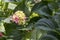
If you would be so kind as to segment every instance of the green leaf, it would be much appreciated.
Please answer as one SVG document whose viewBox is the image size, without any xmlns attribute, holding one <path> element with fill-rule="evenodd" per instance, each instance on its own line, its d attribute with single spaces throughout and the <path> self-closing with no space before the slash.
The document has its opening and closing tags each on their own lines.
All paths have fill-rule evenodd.
<svg viewBox="0 0 60 40">
<path fill-rule="evenodd" d="M 25 16 L 29 16 L 29 12 L 30 13 L 27 7 L 26 6 L 25 1 L 26 3 L 26 0 L 22 0 L 24 1 L 18 2 L 19 3 L 15 9 L 14 8 L 14 12 L 19 11 L 17 10 L 21 10 L 27 15 Z"/>
<path fill-rule="evenodd" d="M 39 40 L 58 40 L 55 36 L 51 35 L 44 35 L 46 36 L 42 36 Z"/>
<path fill-rule="evenodd" d="M 47 4 L 49 3 L 46 2 L 39 2 L 41 3 L 36 3 L 33 7 L 31 11 L 31 12 L 35 12 L 39 14 L 39 15 L 43 15 L 49 17 L 50 17 L 51 14 L 52 16 L 52 11 L 48 8 Z"/>
<path fill-rule="evenodd" d="M 59 28 L 55 26 L 54 22 L 52 22 L 52 20 L 44 18 L 42 19 L 41 19 L 38 21 L 37 22 L 35 25 L 36 28 L 48 31 L 52 31 L 56 29 L 57 28 Z"/>
<path fill-rule="evenodd" d="M 0 32 L 3 32 L 4 34 L 5 30 L 4 23 L 0 21 Z"/>
<path fill-rule="evenodd" d="M 58 29 L 56 30 L 59 30 L 60 26 L 60 15 L 58 14 L 59 15 L 55 15 L 53 18 L 56 22 L 58 25 Z"/>
<path fill-rule="evenodd" d="M 17 5 L 12 3 L 9 3 L 8 8 L 9 9 L 10 9 L 14 10 Z"/>
</svg>

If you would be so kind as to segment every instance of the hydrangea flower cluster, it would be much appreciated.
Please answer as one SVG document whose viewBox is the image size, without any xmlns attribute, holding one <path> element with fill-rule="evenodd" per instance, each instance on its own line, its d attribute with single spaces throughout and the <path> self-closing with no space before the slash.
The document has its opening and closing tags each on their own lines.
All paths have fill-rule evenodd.
<svg viewBox="0 0 60 40">
<path fill-rule="evenodd" d="M 22 12 L 24 11 L 16 11 L 14 15 L 13 13 L 12 20 L 12 21 L 20 25 L 24 25 L 26 22 L 26 17 L 25 13 Z"/>
</svg>

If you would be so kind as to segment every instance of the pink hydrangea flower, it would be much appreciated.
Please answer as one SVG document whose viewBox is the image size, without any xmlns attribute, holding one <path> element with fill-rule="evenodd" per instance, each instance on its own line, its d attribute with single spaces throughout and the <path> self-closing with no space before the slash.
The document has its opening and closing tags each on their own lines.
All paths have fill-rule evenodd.
<svg viewBox="0 0 60 40">
<path fill-rule="evenodd" d="M 25 14 L 25 13 L 22 12 L 24 11 L 16 11 L 14 15 L 13 13 L 12 20 L 12 21 L 19 24 L 20 25 L 24 25 L 26 22 L 26 18 L 27 18 Z"/>
<path fill-rule="evenodd" d="M 0 33 L 0 37 L 4 36 L 3 35 L 1 31 Z"/>
</svg>

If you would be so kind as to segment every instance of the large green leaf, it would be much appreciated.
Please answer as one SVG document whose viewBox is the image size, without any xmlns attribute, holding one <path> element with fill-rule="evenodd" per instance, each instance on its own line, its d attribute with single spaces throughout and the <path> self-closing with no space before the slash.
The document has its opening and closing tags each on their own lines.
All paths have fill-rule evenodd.
<svg viewBox="0 0 60 40">
<path fill-rule="evenodd" d="M 38 40 L 59 40 L 57 38 L 52 35 L 46 35 L 42 37 Z"/>
<path fill-rule="evenodd" d="M 55 26 L 54 22 L 52 22 L 52 20 L 44 18 L 42 19 L 41 19 L 38 21 L 37 22 L 35 25 L 36 28 L 39 28 L 43 30 L 48 30 L 46 31 L 50 30 L 52 31 L 57 28 L 59 28 Z"/>
<path fill-rule="evenodd" d="M 48 18 L 51 14 L 52 16 L 52 12 L 47 5 L 48 2 L 39 2 L 41 3 L 36 3 L 33 7 L 31 11 L 31 12 L 35 12 L 39 14 L 40 15 L 48 16 Z"/>
</svg>

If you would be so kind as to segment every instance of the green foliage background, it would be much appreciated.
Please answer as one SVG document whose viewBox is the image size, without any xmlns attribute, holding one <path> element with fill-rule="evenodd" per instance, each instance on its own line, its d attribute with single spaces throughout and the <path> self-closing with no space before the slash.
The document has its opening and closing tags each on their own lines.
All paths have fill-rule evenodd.
<svg viewBox="0 0 60 40">
<path fill-rule="evenodd" d="M 29 40 L 27 39 L 32 40 L 60 40 L 60 0 L 41 0 L 39 3 L 38 0 L 37 1 L 31 0 L 20 0 L 16 1 L 18 0 L 7 2 L 5 2 L 1 0 L 0 3 L 0 27 L 4 28 L 3 27 L 5 28 L 1 30 L 3 31 L 0 31 L 4 33 L 4 38 L 3 36 L 0 40 Z M 14 23 L 13 23 L 9 20 L 11 19 L 10 16 L 14 14 L 14 12 L 18 11 L 16 10 L 21 10 L 25 13 L 28 18 L 26 24 L 27 25 L 18 25 Z M 13 7 L 7 8 L 9 7 L 9 3 L 14 4 L 13 6 L 16 8 L 12 9 L 11 8 Z M 14 6 L 15 4 L 16 6 L 17 7 Z"/>
</svg>

